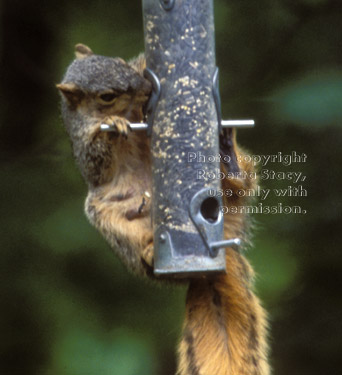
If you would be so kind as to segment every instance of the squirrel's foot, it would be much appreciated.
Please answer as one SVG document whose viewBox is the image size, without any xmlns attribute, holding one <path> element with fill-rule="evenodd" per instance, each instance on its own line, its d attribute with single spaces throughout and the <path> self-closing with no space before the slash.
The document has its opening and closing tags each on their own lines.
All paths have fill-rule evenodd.
<svg viewBox="0 0 342 375">
<path fill-rule="evenodd" d="M 146 263 L 148 266 L 153 268 L 154 260 L 154 249 L 153 240 L 151 240 L 151 241 L 143 250 L 141 254 L 142 261 Z"/>
<path fill-rule="evenodd" d="M 101 124 L 106 125 L 110 126 L 108 127 L 110 128 L 105 131 L 113 132 L 112 133 L 118 136 L 120 135 L 127 139 L 128 135 L 128 132 L 132 130 L 130 126 L 130 124 L 128 120 L 122 117 L 117 116 L 113 115 L 114 116 L 108 116 L 104 118 L 101 122 Z"/>
</svg>

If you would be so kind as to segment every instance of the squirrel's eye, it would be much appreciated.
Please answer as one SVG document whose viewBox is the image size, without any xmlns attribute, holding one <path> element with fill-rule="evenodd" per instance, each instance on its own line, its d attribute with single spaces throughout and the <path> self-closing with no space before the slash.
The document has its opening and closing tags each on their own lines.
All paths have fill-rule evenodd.
<svg viewBox="0 0 342 375">
<path fill-rule="evenodd" d="M 108 102 L 108 103 L 113 101 L 116 97 L 116 94 L 112 93 L 106 93 L 101 95 L 100 96 L 101 100 L 105 101 L 103 102 Z"/>
</svg>

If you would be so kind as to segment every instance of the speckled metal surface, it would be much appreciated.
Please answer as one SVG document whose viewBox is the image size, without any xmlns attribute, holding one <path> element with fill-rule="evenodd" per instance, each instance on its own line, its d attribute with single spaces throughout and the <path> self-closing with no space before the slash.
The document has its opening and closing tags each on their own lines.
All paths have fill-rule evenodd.
<svg viewBox="0 0 342 375">
<path fill-rule="evenodd" d="M 199 152 L 206 157 L 219 155 L 217 114 L 212 92 L 214 75 L 216 67 L 215 60 L 213 9 L 212 0 L 175 0 L 173 7 L 168 10 L 162 6 L 160 0 L 143 0 L 145 39 L 145 51 L 147 62 L 147 67 L 153 71 L 159 79 L 161 86 L 161 94 L 156 108 L 152 131 L 153 185 L 153 222 L 155 234 L 155 273 L 160 275 L 169 274 L 180 276 L 199 275 L 210 272 L 222 272 L 225 268 L 224 250 L 220 249 L 215 257 L 211 256 L 189 214 L 191 200 L 196 193 L 206 188 L 219 189 L 220 183 L 219 179 L 205 178 L 219 172 L 220 166 L 218 161 L 201 162 L 200 160 L 189 160 L 190 153 Z M 218 241 L 222 239 L 222 226 L 220 221 L 214 238 L 207 238 Z M 222 214 L 218 220 L 222 221 Z"/>
</svg>

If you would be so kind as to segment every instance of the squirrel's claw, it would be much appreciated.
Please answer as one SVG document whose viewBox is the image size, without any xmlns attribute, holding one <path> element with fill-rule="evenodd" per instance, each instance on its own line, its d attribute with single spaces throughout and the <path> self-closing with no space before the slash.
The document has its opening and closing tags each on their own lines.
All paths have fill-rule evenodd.
<svg viewBox="0 0 342 375">
<path fill-rule="evenodd" d="M 108 116 L 102 121 L 101 122 L 101 131 L 110 132 L 112 132 L 122 136 L 126 139 L 128 138 L 128 132 L 132 130 L 129 121 L 124 118 L 117 116 Z"/>
</svg>

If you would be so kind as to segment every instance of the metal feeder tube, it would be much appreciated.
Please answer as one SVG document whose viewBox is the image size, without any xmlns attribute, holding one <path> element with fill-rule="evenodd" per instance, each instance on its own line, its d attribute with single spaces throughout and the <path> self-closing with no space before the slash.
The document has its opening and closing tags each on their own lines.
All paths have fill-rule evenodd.
<svg viewBox="0 0 342 375">
<path fill-rule="evenodd" d="M 212 0 L 143 0 L 145 50 L 148 72 L 147 77 L 154 77 L 154 86 L 161 90 L 154 96 L 159 98 L 149 110 L 153 117 L 151 132 L 152 140 L 153 205 L 152 211 L 155 257 L 155 274 L 160 276 L 187 277 L 201 276 L 210 273 L 225 272 L 225 250 L 218 245 L 223 238 L 223 216 L 220 210 L 221 198 L 209 196 L 208 191 L 218 190 L 221 184 L 217 176 L 220 170 L 219 161 L 212 157 L 219 155 L 218 118 L 213 93 L 213 82 L 216 70 L 215 55 L 213 11 Z M 206 156 L 206 163 L 199 160 L 190 160 L 189 155 L 199 151 Z"/>
</svg>

